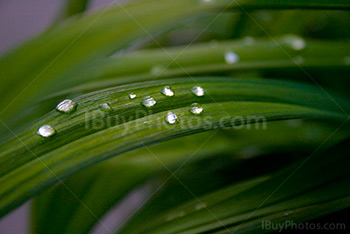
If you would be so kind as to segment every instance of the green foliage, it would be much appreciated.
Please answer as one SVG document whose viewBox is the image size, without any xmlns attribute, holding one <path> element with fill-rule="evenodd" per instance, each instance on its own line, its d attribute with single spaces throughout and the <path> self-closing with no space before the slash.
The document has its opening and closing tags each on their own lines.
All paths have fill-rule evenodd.
<svg viewBox="0 0 350 234">
<path fill-rule="evenodd" d="M 89 1 L 68 1 L 56 23 L 45 32 L 14 50 L 0 59 L 1 125 L 0 168 L 0 216 L 4 215 L 33 197 L 32 222 L 32 233 L 88 233 L 99 224 L 103 226 L 103 219 L 113 206 L 125 204 L 128 196 L 143 187 L 142 206 L 131 209 L 131 215 L 120 224 L 119 231 L 125 233 L 255 233 L 274 231 L 261 229 L 262 220 L 304 222 L 349 207 L 349 129 L 350 97 L 347 91 L 350 60 L 349 47 L 350 34 L 341 33 L 348 25 L 350 3 L 344 0 L 330 1 L 252 1 L 148 0 L 131 2 L 84 14 Z M 78 105 L 74 112 L 67 114 L 52 109 L 65 98 L 73 99 Z M 35 133 L 42 125 L 51 125 L 56 131 L 53 136 L 45 138 Z M 157 105 L 147 108 L 141 104 L 145 96 L 153 96 Z M 192 103 L 200 103 L 204 109 L 201 114 L 195 115 L 189 111 Z M 170 125 L 165 118 L 170 111 L 178 116 L 178 122 Z M 176 94 L 171 97 L 162 95 L 161 88 L 169 85 Z M 205 96 L 196 96 L 190 91 L 195 85 L 204 88 Z"/>
</svg>

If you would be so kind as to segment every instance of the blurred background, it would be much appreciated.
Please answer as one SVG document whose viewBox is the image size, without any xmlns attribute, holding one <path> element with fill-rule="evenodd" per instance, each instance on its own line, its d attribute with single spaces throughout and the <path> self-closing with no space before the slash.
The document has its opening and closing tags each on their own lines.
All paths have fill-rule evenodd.
<svg viewBox="0 0 350 234">
<path fill-rule="evenodd" d="M 275 37 L 291 33 L 302 35 L 305 39 L 330 40 L 334 38 L 341 39 L 350 39 L 350 31 L 348 27 L 348 23 L 350 19 L 350 14 L 344 11 L 310 10 L 307 15 L 305 10 L 265 11 L 260 10 L 251 13 L 251 17 L 261 25 L 271 35 Z M 26 40 L 34 36 L 43 31 L 48 27 L 59 17 L 59 13 L 63 7 L 65 0 L 0 0 L 0 57 Z M 189 43 L 196 39 L 196 42 L 202 41 L 236 39 L 243 38 L 249 39 L 253 38 L 264 37 L 266 33 L 259 28 L 250 18 L 244 14 L 232 13 L 221 14 L 220 19 L 213 23 L 207 29 L 206 27 L 216 16 L 215 14 L 202 16 L 199 20 L 187 21 L 178 29 L 157 39 L 162 46 L 168 46 L 179 45 Z M 0 234 L 27 234 L 29 229 L 30 209 L 30 201 L 0 220 Z M 126 198 L 125 204 L 129 207 L 116 207 L 112 212 L 110 224 L 107 219 L 103 222 L 109 226 L 116 222 L 122 222 L 124 217 L 117 215 L 122 213 L 126 216 L 133 205 L 136 207 L 141 203 L 140 198 L 146 191 L 139 191 Z M 328 78 L 327 74 L 323 70 L 321 74 L 315 74 L 321 84 L 328 87 L 336 86 L 338 91 L 344 89 L 344 93 L 348 93 L 348 88 L 340 82 L 336 82 L 330 81 L 331 84 L 326 83 L 329 79 L 322 80 L 322 77 Z M 90 0 L 89 10 L 107 6 L 114 2 L 124 2 L 129 0 Z M 299 80 L 303 82 L 310 80 L 300 71 L 291 72 L 288 70 L 283 76 L 287 78 L 292 75 L 294 80 L 297 73 Z M 274 73 L 261 74 L 262 77 L 266 76 L 270 77 L 281 76 L 281 70 Z M 105 233 L 103 229 L 96 228 L 94 234 L 100 234 Z M 151 42 L 147 46 L 157 47 L 160 45 Z M 348 75 L 341 71 L 342 76 L 347 79 Z M 298 18 L 303 24 L 295 23 Z M 233 28 L 235 21 L 239 27 Z M 202 28 L 206 28 L 206 32 L 202 34 Z M 337 28 L 334 26 L 336 21 Z M 109 229 L 113 230 L 113 226 Z"/>
<path fill-rule="evenodd" d="M 44 30 L 58 17 L 58 13 L 62 8 L 65 1 L 63 0 L 0 0 L 0 55 L 2 55 L 20 43 Z M 128 0 L 91 0 L 89 6 L 89 10 L 108 5 L 114 2 L 124 2 Z"/>
<path fill-rule="evenodd" d="M 62 8 L 65 1 L 61 0 L 0 0 L 0 56 L 2 56 L 22 42 L 36 35 L 44 30 L 58 17 L 58 13 Z M 30 203 L 27 203 L 0 220 L 0 234 L 24 234 L 29 233 L 29 209 Z M 124 2 L 128 0 L 91 0 L 89 6 L 89 10 L 109 5 L 114 2 Z"/>
</svg>

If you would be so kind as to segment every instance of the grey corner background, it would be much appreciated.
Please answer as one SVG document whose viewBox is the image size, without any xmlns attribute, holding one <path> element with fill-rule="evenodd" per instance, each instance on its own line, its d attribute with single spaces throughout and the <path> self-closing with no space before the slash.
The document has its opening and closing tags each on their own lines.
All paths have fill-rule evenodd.
<svg viewBox="0 0 350 234">
<path fill-rule="evenodd" d="M 40 32 L 50 25 L 57 15 L 58 11 L 63 7 L 64 0 L 0 0 L 0 56 L 2 55 L 20 43 Z M 110 4 L 113 2 L 122 2 L 126 0 L 91 0 L 89 7 L 90 10 Z"/>
</svg>

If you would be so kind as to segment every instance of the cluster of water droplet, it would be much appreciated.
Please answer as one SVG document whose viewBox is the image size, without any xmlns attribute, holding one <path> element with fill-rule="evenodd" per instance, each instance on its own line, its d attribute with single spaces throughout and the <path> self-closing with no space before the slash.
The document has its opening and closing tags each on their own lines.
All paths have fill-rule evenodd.
<svg viewBox="0 0 350 234">
<path fill-rule="evenodd" d="M 158 103 L 157 102 L 154 97 L 150 96 L 146 96 L 141 102 L 143 106 L 149 108 L 154 106 Z M 201 105 L 197 103 L 193 103 L 190 107 L 189 111 L 194 115 L 198 115 L 202 113 L 203 109 Z M 178 116 L 174 113 L 172 112 L 168 112 L 166 117 L 165 118 L 165 119 L 167 123 L 172 125 L 178 122 Z M 164 86 L 161 90 L 160 92 L 165 96 L 170 97 L 172 97 L 176 94 L 170 86 Z M 194 86 L 191 90 L 192 93 L 197 96 L 204 96 L 204 90 L 202 87 L 198 86 Z"/>
<path fill-rule="evenodd" d="M 75 102 L 69 99 L 65 99 L 56 106 L 56 110 L 59 112 L 67 114 L 69 114 L 73 112 L 77 109 L 78 104 Z M 52 126 L 48 125 L 43 125 L 38 129 L 37 134 L 45 138 L 51 137 L 52 136 L 56 134 L 56 131 Z"/>
<path fill-rule="evenodd" d="M 73 112 L 77 109 L 78 104 L 70 99 L 65 99 L 56 106 L 56 110 L 62 113 L 69 114 Z M 47 138 L 56 134 L 56 130 L 52 126 L 48 125 L 43 125 L 38 129 L 37 134 L 45 138 Z M 158 103 L 153 96 L 147 96 L 142 99 L 141 103 L 144 107 L 149 108 L 154 106 Z M 189 110 L 192 114 L 196 115 L 200 115 L 203 111 L 203 107 L 198 103 L 194 103 L 190 106 Z M 178 122 L 178 116 L 172 112 L 168 112 L 166 118 L 165 117 L 166 122 L 172 125 Z M 168 97 L 174 97 L 175 93 L 170 86 L 165 86 L 159 91 L 164 95 Z M 204 89 L 199 86 L 195 86 L 190 90 L 193 94 L 199 97 L 204 96 Z M 113 109 L 110 103 L 103 103 L 98 106 L 100 110 L 105 112 L 109 112 L 113 110 Z M 129 97 L 131 99 L 136 99 L 136 94 L 130 92 Z"/>
</svg>

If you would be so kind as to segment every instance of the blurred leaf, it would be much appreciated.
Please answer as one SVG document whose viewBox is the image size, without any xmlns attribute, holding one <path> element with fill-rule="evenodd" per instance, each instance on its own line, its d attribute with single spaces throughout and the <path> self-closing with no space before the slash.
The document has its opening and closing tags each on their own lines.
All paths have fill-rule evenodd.
<svg viewBox="0 0 350 234">
<path fill-rule="evenodd" d="M 53 28 L 8 54 L 0 60 L 1 77 L 0 82 L 0 91 L 3 96 L 0 101 L 2 108 L 1 114 L 3 118 L 15 113 L 35 98 L 61 88 L 59 85 L 65 73 L 98 58 L 104 57 L 129 45 L 138 38 L 148 36 L 158 30 L 174 23 L 175 19 L 191 14 L 206 6 L 197 1 L 189 0 L 180 0 L 176 1 L 166 0 L 146 0 L 126 4 L 122 6 L 101 10 L 80 18 L 70 19 Z"/>
<path fill-rule="evenodd" d="M 65 3 L 63 11 L 61 13 L 60 19 L 68 18 L 77 14 L 84 12 L 87 8 L 90 0 L 65 0 Z"/>
<path fill-rule="evenodd" d="M 350 103 L 346 92 L 349 63 L 347 33 L 341 34 L 346 29 L 350 2 L 346 0 L 288 0 L 282 1 L 260 0 L 243 0 L 238 2 L 229 0 L 204 1 L 200 0 L 141 0 L 106 8 L 93 13 L 79 14 L 87 8 L 87 0 L 69 0 L 59 23 L 0 59 L 1 124 L 0 157 L 0 217 L 51 186 L 59 183 L 36 199 L 33 214 L 35 219 L 33 231 L 40 233 L 85 233 L 115 204 L 123 203 L 123 199 L 140 186 L 150 186 L 150 191 L 157 192 L 156 184 L 169 181 L 132 219 L 123 229 L 127 233 L 223 233 L 234 231 L 249 233 L 260 232 L 259 227 L 263 218 L 282 223 L 290 217 L 299 222 L 348 207 L 350 175 L 348 170 L 349 119 Z M 256 136 L 251 136 L 252 132 L 219 131 L 219 136 L 191 157 L 185 158 L 197 142 L 201 147 L 211 136 L 209 130 L 245 126 L 265 129 L 267 122 L 289 121 Z M 150 159 L 149 144 L 162 157 L 169 168 L 178 170 L 180 179 L 192 189 L 187 194 L 176 177 L 170 179 L 160 160 Z M 77 109 L 68 115 L 52 110 L 59 100 L 71 96 L 78 104 Z M 156 36 L 160 38 L 160 43 L 148 43 L 149 48 L 184 44 L 178 48 L 148 49 L 128 53 Z M 55 135 L 44 139 L 36 133 L 39 127 L 47 124 L 55 128 Z M 322 144 L 315 152 L 327 149 L 344 139 L 343 143 L 319 155 L 303 158 L 315 145 Z M 278 36 L 286 33 L 296 33 L 304 37 L 289 36 L 272 40 L 252 38 L 248 36 Z M 194 103 L 200 103 L 205 110 L 199 115 L 190 114 L 189 107 Z M 169 84 L 175 92 L 175 97 L 165 97 L 159 90 Z M 157 102 L 152 108 L 143 107 L 142 102 L 146 96 L 153 96 Z M 179 118 L 175 125 L 167 123 L 165 119 L 171 110 Z M 191 88 L 199 85 L 204 88 L 205 95 L 201 97 L 193 95 Z M 246 37 L 238 41 L 208 42 L 209 38 L 216 38 L 220 39 Z M 85 171 L 81 170 L 121 154 L 126 154 Z M 196 32 L 189 32 L 185 25 L 196 24 Z M 304 40 L 304 38 L 339 39 L 332 41 Z M 120 177 L 117 186 L 108 187 L 111 180 Z M 293 128 L 293 121 L 302 121 L 301 127 Z M 193 194 L 204 200 L 205 204 L 192 199 Z M 306 77 L 311 84 L 297 84 Z M 322 10 L 338 10 L 327 16 Z M 302 11 L 274 11 L 278 9 L 289 10 L 298 8 Z M 87 205 L 97 214 L 86 212 Z M 214 27 L 213 33 L 200 33 Z M 207 41 L 201 44 L 191 46 L 195 41 Z M 62 181 L 80 171 L 77 175 L 68 179 L 66 184 Z M 274 172 L 287 165 L 288 167 L 276 174 Z M 302 158 L 301 164 L 290 164 Z M 137 98 L 129 98 L 129 93 L 134 93 Z M 168 80 L 154 80 L 159 78 L 173 78 Z M 145 147 L 143 151 L 131 151 Z M 238 78 L 232 78 L 233 72 Z"/>
<path fill-rule="evenodd" d="M 227 198 L 223 199 L 220 197 L 228 194 L 226 189 L 201 197 L 165 213 L 158 213 L 158 218 L 142 216 L 143 222 L 130 225 L 124 229 L 125 233 L 196 233 L 220 232 L 239 231 L 242 227 L 244 234 L 255 230 L 261 232 L 261 225 L 263 220 L 269 220 L 283 222 L 283 220 L 295 220 L 296 223 L 324 215 L 349 206 L 348 200 L 350 192 L 348 188 L 350 184 L 350 174 L 346 169 L 349 165 L 347 146 L 350 142 L 346 141 L 340 145 L 320 155 L 313 155 L 278 173 L 270 179 L 261 182 L 248 190 L 232 194 Z M 300 211 L 308 210 L 308 217 Z M 230 190 L 234 191 L 238 186 L 233 186 Z M 329 206 L 333 203 L 338 204 L 337 207 Z M 328 156 L 332 152 L 332 157 Z M 328 173 L 324 173 L 326 169 Z"/>
</svg>

